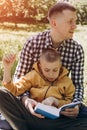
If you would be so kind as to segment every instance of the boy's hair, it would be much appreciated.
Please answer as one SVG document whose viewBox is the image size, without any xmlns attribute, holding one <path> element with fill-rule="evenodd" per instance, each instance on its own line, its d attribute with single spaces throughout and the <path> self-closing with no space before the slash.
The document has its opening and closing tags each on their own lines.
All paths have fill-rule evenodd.
<svg viewBox="0 0 87 130">
<path fill-rule="evenodd" d="M 57 61 L 57 60 L 61 63 L 60 55 L 59 54 L 55 49 L 51 48 L 47 48 L 43 50 L 41 56 L 40 57 L 40 61 L 43 57 L 46 61 L 51 62 Z"/>
<path fill-rule="evenodd" d="M 72 5 L 67 2 L 59 2 L 55 4 L 49 9 L 48 14 L 48 18 L 50 18 L 54 15 L 59 14 L 57 13 L 61 13 L 65 10 L 76 11 L 76 8 Z"/>
</svg>

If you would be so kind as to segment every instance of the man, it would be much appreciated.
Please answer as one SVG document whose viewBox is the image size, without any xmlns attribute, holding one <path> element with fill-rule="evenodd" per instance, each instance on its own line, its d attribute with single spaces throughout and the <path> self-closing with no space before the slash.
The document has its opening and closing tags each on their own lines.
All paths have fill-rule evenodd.
<svg viewBox="0 0 87 130">
<path fill-rule="evenodd" d="M 39 58 L 40 54 L 44 48 L 49 48 L 51 47 L 57 49 L 60 54 L 62 62 L 62 65 L 66 67 L 71 74 L 71 78 L 76 88 L 76 89 L 73 101 L 78 101 L 78 100 L 82 101 L 83 95 L 83 78 L 84 60 L 84 52 L 82 46 L 72 39 L 74 31 L 76 28 L 76 19 L 77 21 L 76 9 L 71 5 L 65 2 L 61 2 L 57 3 L 49 9 L 48 15 L 48 19 L 51 27 L 51 29 L 38 34 L 37 35 L 30 38 L 29 39 L 25 44 L 21 52 L 20 59 L 20 60 L 16 69 L 15 75 L 15 79 L 18 78 L 19 78 L 24 75 L 32 69 L 32 67 L 33 63 L 37 61 Z M 79 106 L 77 110 L 74 109 L 72 112 L 72 115 L 75 116 L 77 115 L 79 111 Z M 64 113 L 65 114 L 68 116 L 70 115 L 71 109 L 70 112 Z M 24 96 L 28 95 L 25 92 Z"/>
</svg>

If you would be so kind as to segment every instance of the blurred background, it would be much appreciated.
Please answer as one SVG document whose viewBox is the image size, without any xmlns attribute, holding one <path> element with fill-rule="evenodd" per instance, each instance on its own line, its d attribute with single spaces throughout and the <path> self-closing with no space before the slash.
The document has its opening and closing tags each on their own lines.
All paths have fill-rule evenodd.
<svg viewBox="0 0 87 130">
<path fill-rule="evenodd" d="M 85 52 L 85 63 L 84 82 L 85 91 L 84 96 L 84 101 L 87 102 L 86 98 L 87 86 L 87 61 L 86 63 L 87 57 L 87 0 L 42 0 L 44 1 L 38 0 L 0 0 L 0 85 L 1 87 L 1 82 L 3 78 L 3 73 L 2 58 L 4 54 L 9 52 L 13 52 L 17 54 L 17 59 L 13 67 L 12 74 L 13 75 L 17 64 L 21 49 L 22 49 L 23 45 L 30 36 L 35 34 L 36 33 L 43 31 L 49 28 L 49 24 L 47 18 L 47 13 L 50 6 L 59 1 L 67 1 L 73 4 L 77 9 L 77 14 L 78 18 L 77 23 L 77 28 L 74 35 L 74 39 L 78 41 L 83 47 Z"/>
</svg>

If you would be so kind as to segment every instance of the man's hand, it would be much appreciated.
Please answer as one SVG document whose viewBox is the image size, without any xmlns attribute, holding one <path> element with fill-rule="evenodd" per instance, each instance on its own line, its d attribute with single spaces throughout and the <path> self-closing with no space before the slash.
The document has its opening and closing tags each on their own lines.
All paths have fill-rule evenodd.
<svg viewBox="0 0 87 130">
<path fill-rule="evenodd" d="M 29 98 L 30 97 L 25 96 L 22 98 L 22 102 L 28 111 L 33 115 L 39 118 L 46 118 L 40 114 L 38 114 L 34 112 L 34 108 L 37 104 L 37 101 L 34 100 Z"/>
<path fill-rule="evenodd" d="M 73 118 L 77 117 L 79 113 L 79 105 L 78 105 L 74 108 L 69 108 L 64 111 L 61 111 L 61 114 L 68 117 Z"/>
</svg>

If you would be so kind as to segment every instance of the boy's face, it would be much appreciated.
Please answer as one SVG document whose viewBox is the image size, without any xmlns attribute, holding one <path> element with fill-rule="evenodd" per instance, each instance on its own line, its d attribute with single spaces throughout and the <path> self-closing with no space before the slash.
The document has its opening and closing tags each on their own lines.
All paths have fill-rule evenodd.
<svg viewBox="0 0 87 130">
<path fill-rule="evenodd" d="M 58 60 L 53 62 L 49 62 L 44 59 L 43 58 L 40 62 L 40 66 L 43 74 L 50 82 L 51 80 L 51 82 L 55 80 L 59 75 L 60 68 L 61 66 Z"/>
</svg>

